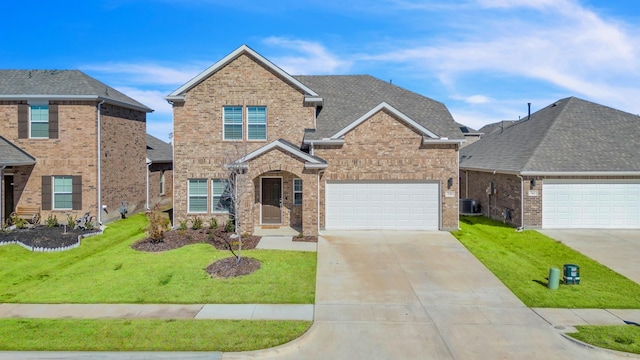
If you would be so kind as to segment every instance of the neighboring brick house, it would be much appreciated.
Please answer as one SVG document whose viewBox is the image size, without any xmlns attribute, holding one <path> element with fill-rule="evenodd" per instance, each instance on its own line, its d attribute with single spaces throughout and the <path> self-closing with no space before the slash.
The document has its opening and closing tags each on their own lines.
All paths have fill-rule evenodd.
<svg viewBox="0 0 640 360">
<path fill-rule="evenodd" d="M 224 221 L 229 211 L 227 180 L 230 169 L 241 169 L 244 188 L 239 217 L 243 232 L 252 233 L 256 227 L 294 227 L 306 235 L 316 235 L 320 229 L 458 229 L 458 151 L 463 135 L 444 104 L 369 76 L 291 76 L 244 44 L 166 97 L 174 109 L 174 216 L 177 221 L 198 216 L 206 222 L 215 217 Z"/>
<path fill-rule="evenodd" d="M 44 220 L 52 213 L 62 223 L 68 216 L 81 216 L 88 211 L 97 221 L 106 222 L 120 216 L 118 212 L 122 202 L 126 202 L 130 212 L 143 209 L 145 204 L 146 114 L 152 110 L 133 99 L 77 70 L 0 70 L 0 133 L 5 143 L 0 151 L 2 203 L 2 218 L 6 219 L 17 206 L 37 206 L 41 208 L 41 216 Z M 16 156 L 16 149 L 24 156 Z M 14 149 L 7 154 L 4 149 Z"/>
<path fill-rule="evenodd" d="M 147 165 L 148 169 L 147 204 L 147 209 L 153 209 L 156 205 L 163 209 L 172 206 L 173 190 L 173 150 L 172 145 L 161 140 L 151 135 L 146 134 L 147 144 Z"/>
<path fill-rule="evenodd" d="M 558 101 L 519 121 L 498 126 L 479 141 L 461 150 L 460 172 L 461 178 L 461 196 L 476 201 L 480 206 L 482 213 L 492 218 L 502 220 L 517 227 L 538 228 L 640 228 L 640 157 L 637 152 L 640 145 L 640 118 L 635 115 L 576 98 L 572 97 Z"/>
</svg>

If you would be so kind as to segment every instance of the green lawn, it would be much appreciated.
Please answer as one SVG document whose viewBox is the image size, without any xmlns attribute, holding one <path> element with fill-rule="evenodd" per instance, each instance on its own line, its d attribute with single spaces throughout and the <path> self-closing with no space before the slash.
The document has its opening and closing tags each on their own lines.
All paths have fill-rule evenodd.
<svg viewBox="0 0 640 360">
<path fill-rule="evenodd" d="M 592 345 L 604 348 L 631 353 L 640 354 L 640 327 L 629 325 L 623 326 L 576 326 L 578 332 L 566 334 L 576 339 Z"/>
<path fill-rule="evenodd" d="M 518 297 L 529 307 L 576 308 L 623 308 L 636 309 L 640 308 L 640 285 L 624 277 L 591 259 L 552 239 L 535 231 L 527 230 L 518 233 L 513 228 L 483 217 L 461 217 L 460 230 L 452 233 L 464 245 Z M 580 266 L 581 281 L 579 285 L 560 285 L 558 290 L 547 289 L 547 278 L 551 267 L 559 268 L 561 273 L 563 264 L 576 264 Z"/>
<path fill-rule="evenodd" d="M 1 246 L 0 252 L 0 302 L 11 303 L 178 303 L 182 304 L 215 303 L 242 303 L 309 304 L 315 301 L 316 253 L 268 250 L 244 250 L 243 256 L 257 258 L 261 263 L 261 268 L 251 275 L 228 279 L 213 279 L 203 270 L 215 260 L 231 256 L 230 252 L 217 250 L 208 244 L 197 244 L 161 253 L 145 253 L 134 250 L 129 246 L 136 241 L 145 237 L 146 217 L 141 214 L 109 224 L 103 235 L 83 239 L 82 244 L 79 248 L 63 252 L 51 253 L 30 252 L 17 245 Z"/>
<path fill-rule="evenodd" d="M 267 348 L 283 344 L 297 338 L 310 327 L 311 322 L 301 321 L 251 321 L 219 320 L 215 321 L 203 320 L 88 320 L 52 319 L 0 319 L 0 350 L 8 351 L 137 351 L 246 351 Z"/>
</svg>

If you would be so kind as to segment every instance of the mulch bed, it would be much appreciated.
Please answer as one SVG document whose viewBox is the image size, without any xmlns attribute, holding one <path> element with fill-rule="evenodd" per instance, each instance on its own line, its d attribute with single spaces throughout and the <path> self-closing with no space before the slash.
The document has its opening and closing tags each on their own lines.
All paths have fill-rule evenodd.
<svg viewBox="0 0 640 360">
<path fill-rule="evenodd" d="M 67 247 L 78 243 L 78 236 L 83 235 L 96 233 L 100 229 L 86 230 L 64 228 L 63 226 L 48 227 L 43 225 L 37 225 L 37 226 L 0 232 L 0 243 L 18 241 L 28 246 L 41 248 L 54 249 Z"/>
<path fill-rule="evenodd" d="M 157 252 L 170 250 L 179 248 L 187 245 L 199 243 L 207 243 L 219 250 L 229 250 L 229 244 L 231 244 L 233 249 L 237 250 L 239 245 L 237 239 L 231 239 L 230 236 L 234 233 L 229 233 L 219 229 L 214 230 L 210 229 L 200 229 L 196 230 L 190 229 L 184 230 L 173 230 L 165 232 L 163 240 L 160 243 L 148 238 L 141 240 L 133 244 L 132 248 L 136 250 L 148 252 Z M 255 249 L 260 239 L 259 236 L 242 237 L 242 250 Z"/>
<path fill-rule="evenodd" d="M 205 269 L 209 275 L 219 278 L 228 278 L 251 274 L 252 273 L 260 268 L 260 263 L 257 259 L 246 257 L 241 257 L 239 262 L 236 257 L 229 257 L 217 261 L 213 263 L 206 268 Z"/>
<path fill-rule="evenodd" d="M 315 236 L 308 236 L 298 237 L 294 236 L 293 239 L 294 242 L 317 242 L 317 237 Z"/>
</svg>

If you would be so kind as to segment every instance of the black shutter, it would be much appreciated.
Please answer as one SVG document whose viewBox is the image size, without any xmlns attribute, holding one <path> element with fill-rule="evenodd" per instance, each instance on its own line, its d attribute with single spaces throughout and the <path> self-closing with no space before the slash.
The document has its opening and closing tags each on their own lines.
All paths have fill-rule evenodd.
<svg viewBox="0 0 640 360">
<path fill-rule="evenodd" d="M 53 104 L 55 105 L 49 105 L 49 138 L 52 139 L 58 139 L 58 105 Z"/>
<path fill-rule="evenodd" d="M 52 180 L 51 176 L 42 176 L 42 184 L 41 191 L 42 195 L 41 202 L 42 210 L 52 210 Z"/>
<path fill-rule="evenodd" d="M 82 210 L 82 176 L 73 176 L 72 179 L 72 209 L 75 210 Z"/>
<path fill-rule="evenodd" d="M 29 104 L 18 104 L 18 138 L 29 138 Z"/>
</svg>

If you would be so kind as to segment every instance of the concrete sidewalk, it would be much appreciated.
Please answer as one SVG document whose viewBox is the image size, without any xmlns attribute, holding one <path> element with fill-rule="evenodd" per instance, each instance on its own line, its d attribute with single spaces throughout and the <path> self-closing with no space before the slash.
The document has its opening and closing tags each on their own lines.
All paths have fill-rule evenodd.
<svg viewBox="0 0 640 360">
<path fill-rule="evenodd" d="M 0 318 L 41 318 L 96 319 L 223 319 L 246 320 L 297 320 L 312 321 L 314 317 L 314 304 L 213 304 L 187 305 L 165 304 L 0 304 Z"/>
</svg>

